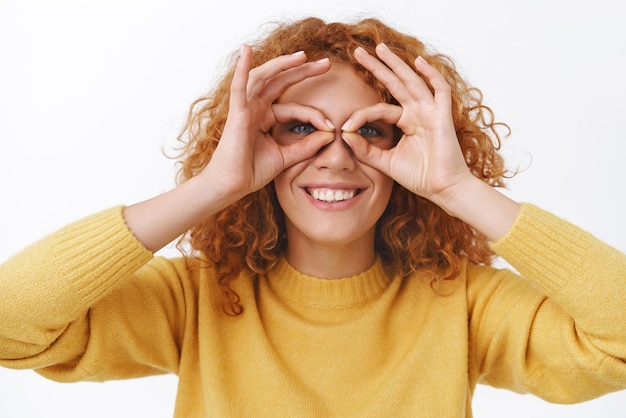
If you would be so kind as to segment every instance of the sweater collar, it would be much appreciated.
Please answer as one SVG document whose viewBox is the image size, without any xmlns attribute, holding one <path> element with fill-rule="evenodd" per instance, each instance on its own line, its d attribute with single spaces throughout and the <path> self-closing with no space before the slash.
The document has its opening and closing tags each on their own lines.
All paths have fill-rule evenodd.
<svg viewBox="0 0 626 418">
<path fill-rule="evenodd" d="M 390 284 L 392 277 L 385 270 L 382 262 L 378 256 L 373 265 L 367 270 L 354 276 L 336 279 L 323 279 L 304 274 L 298 271 L 283 257 L 267 275 L 267 281 L 271 289 L 279 298 L 315 308 L 343 308 L 363 305 L 377 298 Z"/>
</svg>

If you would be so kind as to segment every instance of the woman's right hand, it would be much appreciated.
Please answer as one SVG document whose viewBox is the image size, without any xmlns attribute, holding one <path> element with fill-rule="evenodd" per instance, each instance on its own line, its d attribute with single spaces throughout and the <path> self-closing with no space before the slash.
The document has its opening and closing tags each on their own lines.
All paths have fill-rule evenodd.
<svg viewBox="0 0 626 418">
<path fill-rule="evenodd" d="M 152 251 L 156 251 L 210 216 L 248 194 L 260 189 L 273 180 L 275 176 L 288 167 L 313 156 L 320 148 L 333 140 L 334 130 L 319 111 L 312 108 L 293 104 L 278 104 L 274 103 L 290 86 L 307 78 L 322 74 L 330 69 L 330 62 L 326 60 L 307 63 L 303 52 L 277 57 L 251 70 L 252 52 L 250 46 L 244 46 L 231 83 L 231 95 L 229 112 L 222 136 L 209 163 L 202 172 L 174 189 L 148 200 L 124 208 L 124 216 L 129 228 L 144 246 Z M 296 144 L 282 145 L 275 142 L 270 133 L 273 126 L 278 122 L 284 123 L 294 120 L 310 123 L 318 130 Z"/>
<path fill-rule="evenodd" d="M 273 104 L 287 88 L 307 78 L 326 73 L 330 68 L 330 63 L 327 59 L 315 62 L 306 62 L 306 55 L 302 52 L 277 57 L 251 70 L 252 49 L 248 46 L 244 46 L 236 67 L 231 87 L 230 108 L 222 136 L 210 162 L 199 176 L 205 179 L 212 192 L 218 192 L 232 202 L 263 187 L 283 170 L 314 155 L 318 150 L 334 138 L 333 129 L 322 113 L 312 108 L 290 104 Z M 299 143 L 290 146 L 278 144 L 271 136 L 271 129 L 278 122 L 287 122 L 293 119 L 310 123 L 318 130 Z"/>
</svg>

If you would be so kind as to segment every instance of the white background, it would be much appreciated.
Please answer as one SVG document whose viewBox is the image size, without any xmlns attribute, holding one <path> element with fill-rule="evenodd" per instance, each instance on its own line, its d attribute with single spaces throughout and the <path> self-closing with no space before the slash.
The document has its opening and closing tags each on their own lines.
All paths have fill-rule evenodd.
<svg viewBox="0 0 626 418">
<path fill-rule="evenodd" d="M 0 262 L 37 238 L 77 218 L 112 205 L 132 203 L 171 188 L 175 164 L 162 154 L 172 149 L 190 103 L 207 89 L 222 70 L 226 55 L 257 35 L 259 27 L 270 20 L 314 15 L 334 20 L 371 15 L 381 18 L 401 30 L 419 36 L 435 48 L 453 57 L 464 75 L 485 93 L 486 103 L 495 110 L 497 119 L 508 123 L 513 131 L 505 150 L 511 165 L 526 169 L 511 182 L 508 193 L 519 201 L 531 201 L 576 223 L 622 250 L 626 250 L 625 224 L 626 154 L 626 62 L 626 9 L 618 0 L 534 0 L 530 1 L 476 0 L 411 0 L 217 1 L 48 1 L 0 0 Z M 100 384 L 88 383 L 65 385 L 47 381 L 30 371 L 0 370 L 0 417 L 171 417 L 177 380 L 172 376 Z M 553 406 L 537 399 L 479 386 L 475 399 L 475 417 L 626 417 L 626 391 L 574 406 Z"/>
</svg>

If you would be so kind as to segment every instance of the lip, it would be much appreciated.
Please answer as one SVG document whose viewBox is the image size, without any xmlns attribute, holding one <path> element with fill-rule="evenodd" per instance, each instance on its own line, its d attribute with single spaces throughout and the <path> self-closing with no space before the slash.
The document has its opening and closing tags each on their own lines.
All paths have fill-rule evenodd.
<svg viewBox="0 0 626 418">
<path fill-rule="evenodd" d="M 363 192 L 367 188 L 350 183 L 317 183 L 313 184 L 300 185 L 300 188 L 305 196 L 312 205 L 321 210 L 344 210 L 353 206 L 360 201 Z M 313 189 L 322 189 L 342 191 L 349 190 L 355 190 L 355 196 L 349 199 L 336 202 L 328 202 L 315 199 L 309 191 Z"/>
</svg>

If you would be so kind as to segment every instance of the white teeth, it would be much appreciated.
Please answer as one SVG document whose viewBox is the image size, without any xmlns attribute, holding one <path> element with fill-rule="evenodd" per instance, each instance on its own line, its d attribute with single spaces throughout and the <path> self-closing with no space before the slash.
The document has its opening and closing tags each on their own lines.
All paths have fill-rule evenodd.
<svg viewBox="0 0 626 418">
<path fill-rule="evenodd" d="M 327 202 L 337 202 L 347 200 L 353 198 L 355 194 L 355 190 L 341 190 L 319 189 L 314 189 L 309 192 L 314 198 L 314 199 Z"/>
</svg>

